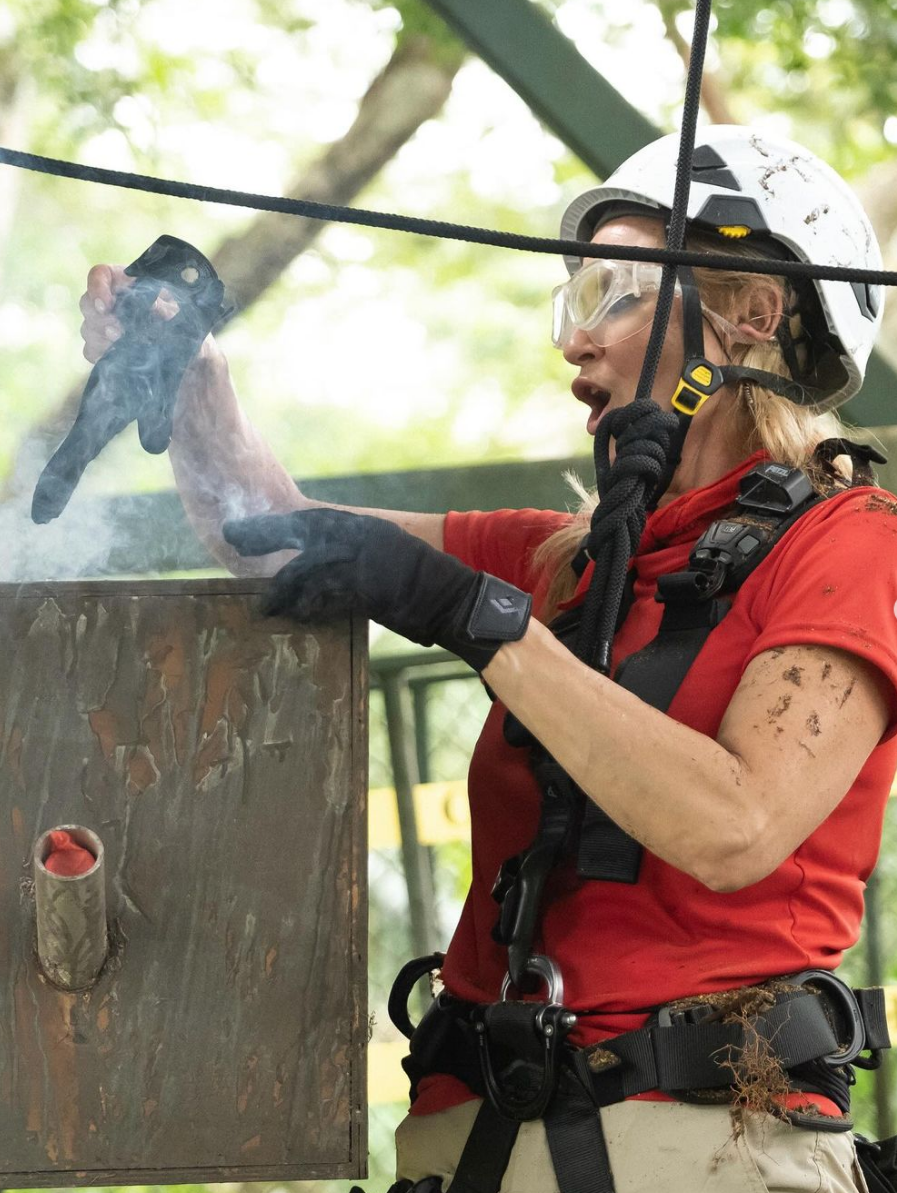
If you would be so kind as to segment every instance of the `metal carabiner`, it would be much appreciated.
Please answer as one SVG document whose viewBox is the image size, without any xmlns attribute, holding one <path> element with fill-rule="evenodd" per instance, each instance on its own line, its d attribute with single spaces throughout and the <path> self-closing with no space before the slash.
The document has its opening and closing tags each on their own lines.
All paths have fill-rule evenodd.
<svg viewBox="0 0 897 1193">
<path fill-rule="evenodd" d="M 532 974 L 542 979 L 547 987 L 549 1004 L 562 1005 L 564 998 L 564 986 L 562 974 L 555 962 L 545 955 L 535 954 L 527 959 L 523 972 Z M 510 972 L 504 978 L 501 990 L 500 1001 L 507 1002 L 507 995 L 513 984 Z"/>
</svg>

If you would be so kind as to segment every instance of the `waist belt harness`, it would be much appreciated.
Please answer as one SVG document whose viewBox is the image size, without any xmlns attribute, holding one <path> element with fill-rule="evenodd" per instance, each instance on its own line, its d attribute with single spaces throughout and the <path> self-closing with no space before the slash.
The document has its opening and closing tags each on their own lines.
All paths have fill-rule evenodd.
<svg viewBox="0 0 897 1193">
<path fill-rule="evenodd" d="M 580 878 L 637 883 L 642 848 L 581 792 L 557 763 L 509 713 L 504 732 L 510 744 L 530 747 L 532 765 L 543 794 L 539 827 L 531 846 L 502 865 L 492 893 L 500 907 L 493 938 L 508 948 L 508 971 L 500 1002 L 487 1006 L 465 1003 L 441 992 L 415 1031 L 407 1018 L 407 995 L 417 979 L 441 966 L 441 954 L 408 963 L 401 971 L 390 998 L 390 1018 L 412 1040 L 405 1066 L 415 1098 L 418 1080 L 430 1072 L 456 1075 L 484 1100 L 451 1183 L 452 1193 L 497 1193 L 521 1122 L 542 1117 L 561 1193 L 613 1193 L 614 1187 L 598 1110 L 638 1093 L 661 1089 L 681 1100 L 730 1100 L 737 1096 L 745 1049 L 761 1047 L 776 1059 L 791 1088 L 826 1095 L 847 1113 L 854 1066 L 875 1068 L 889 1042 L 881 989 L 852 990 L 828 971 L 810 970 L 755 989 L 765 996 L 736 1021 L 720 1009 L 717 995 L 655 1008 L 646 1026 L 587 1049 L 574 1048 L 567 1040 L 578 1016 L 564 1006 L 563 977 L 550 957 L 533 952 L 546 879 L 561 858 L 574 852 Z M 734 511 L 710 526 L 692 549 L 687 570 L 659 578 L 657 598 L 665 607 L 656 639 L 621 663 L 614 680 L 660 711 L 666 711 L 708 637 L 726 615 L 740 586 L 802 515 L 823 500 L 802 470 L 765 462 L 743 476 Z M 854 484 L 873 484 L 870 461 L 882 459 L 871 449 L 838 439 L 822 443 L 816 454 L 822 464 L 845 452 L 854 458 Z M 579 610 L 570 610 L 550 627 L 562 642 L 575 636 Z M 822 1121 L 789 1114 L 796 1126 L 849 1131 L 849 1118 Z M 632 602 L 633 577 L 616 625 L 621 625 Z M 511 1001 L 508 994 L 534 996 L 544 986 L 545 1000 Z"/>
<path fill-rule="evenodd" d="M 389 1013 L 396 1026 L 410 1039 L 410 1054 L 403 1062 L 414 1102 L 421 1077 L 436 1071 L 456 1076 L 484 1100 L 452 1178 L 451 1193 L 497 1193 L 521 1122 L 542 1118 L 560 1193 L 615 1193 L 599 1111 L 635 1094 L 659 1089 L 684 1102 L 732 1101 L 746 1072 L 742 1056 L 759 1046 L 772 1050 L 794 1089 L 824 1093 L 846 1111 L 853 1067 L 876 1068 L 889 1042 L 882 988 L 852 990 L 829 971 L 809 970 L 755 989 L 765 1010 L 727 1022 L 712 996 L 654 1008 L 646 1026 L 584 1049 L 570 1045 L 567 1038 L 578 1018 L 564 1007 L 561 977 L 551 965 L 544 969 L 549 1001 L 472 1004 L 440 991 L 416 1029 L 409 1022 L 406 999 L 418 978 L 439 968 L 445 958 L 437 953 L 408 963 L 398 975 L 390 997 Z M 795 1126 L 846 1132 L 852 1125 L 848 1118 L 826 1120 L 788 1112 Z"/>
</svg>

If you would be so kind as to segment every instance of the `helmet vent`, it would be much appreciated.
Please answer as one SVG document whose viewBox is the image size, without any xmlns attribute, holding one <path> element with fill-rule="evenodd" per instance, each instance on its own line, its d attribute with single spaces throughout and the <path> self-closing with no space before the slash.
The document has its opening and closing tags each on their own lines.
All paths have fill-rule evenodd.
<svg viewBox="0 0 897 1193">
<path fill-rule="evenodd" d="M 865 318 L 874 321 L 878 312 L 880 301 L 880 288 L 867 282 L 859 282 L 855 281 L 850 283 L 855 295 L 861 312 Z"/>
<path fill-rule="evenodd" d="M 742 189 L 736 177 L 728 168 L 723 158 L 710 145 L 702 145 L 695 148 L 692 158 L 691 181 L 738 191 Z"/>
</svg>

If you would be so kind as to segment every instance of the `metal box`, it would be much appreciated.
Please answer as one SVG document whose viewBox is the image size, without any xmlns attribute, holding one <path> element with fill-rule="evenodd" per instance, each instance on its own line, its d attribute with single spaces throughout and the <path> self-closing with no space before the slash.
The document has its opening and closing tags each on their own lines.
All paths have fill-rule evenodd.
<svg viewBox="0 0 897 1193">
<path fill-rule="evenodd" d="M 362 622 L 310 628 L 256 614 L 257 581 L 215 580 L 182 582 L 97 582 L 0 587 L 0 1188 L 359 1177 L 366 1172 L 366 771 L 366 627 Z M 105 848 L 110 953 L 94 987 L 74 994 L 53 987 L 36 962 L 31 852 L 41 832 L 58 824 L 82 824 L 97 833 Z"/>
</svg>

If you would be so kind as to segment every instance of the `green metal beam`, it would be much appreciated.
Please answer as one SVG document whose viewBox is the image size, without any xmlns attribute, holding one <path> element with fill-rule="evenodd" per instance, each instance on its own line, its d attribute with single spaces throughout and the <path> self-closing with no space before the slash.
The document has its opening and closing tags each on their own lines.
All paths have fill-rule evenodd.
<svg viewBox="0 0 897 1193">
<path fill-rule="evenodd" d="M 547 15 L 529 0 L 428 0 L 429 4 L 462 39 L 519 94 L 538 117 L 600 178 L 606 177 L 626 158 L 660 135 L 660 131 L 609 84 L 579 53 L 572 42 L 553 25 Z"/>
<path fill-rule="evenodd" d="M 426 0 L 432 9 L 501 77 L 525 100 L 536 115 L 600 178 L 605 178 L 625 159 L 661 134 L 659 130 L 625 99 L 584 59 L 571 41 L 560 32 L 533 0 Z M 877 351 L 870 360 L 864 388 L 847 409 L 852 422 L 861 427 L 881 426 L 895 421 L 894 396 L 897 392 L 897 373 Z"/>
<path fill-rule="evenodd" d="M 562 477 L 570 469 L 588 481 L 594 473 L 590 456 L 547 461 L 499 463 L 301 480 L 302 492 L 316 500 L 370 508 L 393 508 L 419 512 L 527 507 L 562 510 L 576 503 L 575 495 Z M 45 559 L 34 579 L 66 579 L 82 576 L 166 573 L 215 567 L 214 562 L 191 530 L 176 492 L 165 492 L 84 498 L 79 514 L 81 527 L 97 527 L 96 550 L 89 532 L 78 536 L 82 552 L 69 551 L 58 559 L 58 570 L 49 575 Z M 115 546 L 105 553 L 102 544 L 112 541 Z"/>
</svg>

